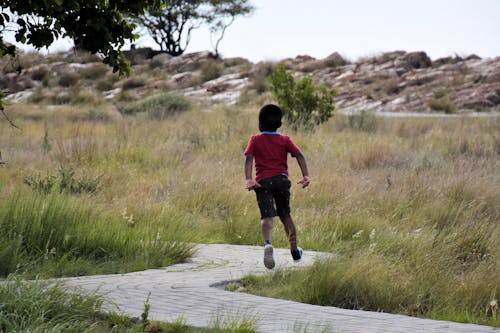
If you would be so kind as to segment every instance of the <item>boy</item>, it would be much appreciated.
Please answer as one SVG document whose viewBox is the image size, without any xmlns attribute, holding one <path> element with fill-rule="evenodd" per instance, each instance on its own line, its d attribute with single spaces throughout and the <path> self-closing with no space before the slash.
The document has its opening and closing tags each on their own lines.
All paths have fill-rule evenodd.
<svg viewBox="0 0 500 333">
<path fill-rule="evenodd" d="M 245 188 L 249 190 L 255 190 L 258 204 L 261 215 L 261 224 L 264 241 L 264 264 L 266 268 L 271 269 L 275 266 L 271 236 L 274 216 L 278 216 L 283 224 L 286 233 L 289 239 L 292 258 L 297 262 L 301 260 L 304 251 L 297 245 L 295 224 L 290 214 L 290 191 L 291 183 L 288 177 L 287 153 L 296 158 L 302 173 L 303 177 L 298 183 L 304 188 L 310 184 L 310 180 L 306 160 L 299 148 L 289 137 L 278 133 L 277 129 L 281 126 L 282 110 L 274 104 L 267 104 L 262 107 L 259 113 L 259 129 L 262 133 L 251 136 L 244 153 L 246 157 L 245 162 Z M 255 181 L 252 177 L 252 173 L 254 158 L 255 160 L 256 176 Z"/>
</svg>

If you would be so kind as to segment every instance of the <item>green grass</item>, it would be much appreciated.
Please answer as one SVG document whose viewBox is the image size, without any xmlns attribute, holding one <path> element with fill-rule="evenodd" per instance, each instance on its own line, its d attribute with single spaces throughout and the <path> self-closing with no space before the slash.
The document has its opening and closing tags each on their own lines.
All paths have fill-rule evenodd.
<svg viewBox="0 0 500 333">
<path fill-rule="evenodd" d="M 182 262 L 191 256 L 191 245 L 176 241 L 179 226 L 168 226 L 152 229 L 134 228 L 130 221 L 123 218 L 106 218 L 97 212 L 88 204 L 77 202 L 58 192 L 52 192 L 49 196 L 36 193 L 24 194 L 15 193 L 0 204 L 0 268 L 0 275 L 5 276 L 14 273 L 30 276 L 60 276 L 123 272 L 170 265 L 178 262 Z"/>
<path fill-rule="evenodd" d="M 186 111 L 190 109 L 191 107 L 189 100 L 182 96 L 165 93 L 147 97 L 143 99 L 131 103 L 125 106 L 122 111 L 125 114 L 145 113 L 154 119 L 163 119 L 178 112 Z"/>
<path fill-rule="evenodd" d="M 61 283 L 57 284 L 39 281 L 24 282 L 18 278 L 10 278 L 0 284 L 0 331 L 5 332 L 39 332 L 66 333 L 70 332 L 87 333 L 121 332 L 126 333 L 250 333 L 257 332 L 254 322 L 248 319 L 229 319 L 222 316 L 216 316 L 210 326 L 206 328 L 196 328 L 189 326 L 180 318 L 172 323 L 168 323 L 149 320 L 149 305 L 146 300 L 141 318 L 132 318 L 112 312 L 104 312 L 102 308 L 103 302 L 103 296 L 95 293 L 72 293 Z"/>
</svg>

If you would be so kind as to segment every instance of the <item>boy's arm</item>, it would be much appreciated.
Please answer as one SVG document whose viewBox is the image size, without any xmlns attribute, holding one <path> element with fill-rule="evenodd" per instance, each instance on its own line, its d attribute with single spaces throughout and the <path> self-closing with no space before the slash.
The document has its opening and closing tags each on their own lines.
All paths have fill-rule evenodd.
<svg viewBox="0 0 500 333">
<path fill-rule="evenodd" d="M 299 166 L 302 172 L 303 178 L 297 183 L 302 185 L 302 189 L 303 188 L 307 187 L 310 183 L 309 171 L 308 170 L 307 162 L 303 154 L 300 150 L 293 154 L 293 155 L 297 160 Z"/>
<path fill-rule="evenodd" d="M 245 160 L 245 188 L 250 191 L 257 187 L 260 187 L 260 184 L 259 184 L 254 180 L 252 176 L 253 162 L 254 158 L 252 154 L 247 154 Z"/>
</svg>

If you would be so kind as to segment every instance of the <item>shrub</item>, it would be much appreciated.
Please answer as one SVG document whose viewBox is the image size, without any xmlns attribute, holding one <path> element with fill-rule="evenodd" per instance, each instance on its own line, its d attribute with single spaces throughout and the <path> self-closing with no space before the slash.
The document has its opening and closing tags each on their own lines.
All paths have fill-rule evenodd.
<svg viewBox="0 0 500 333">
<path fill-rule="evenodd" d="M 46 80 L 46 79 L 49 75 L 49 71 L 47 67 L 43 66 L 42 66 L 33 70 L 31 74 L 31 78 L 36 81 L 41 81 Z"/>
<path fill-rule="evenodd" d="M 146 85 L 146 82 L 144 78 L 136 77 L 134 77 L 127 80 L 123 83 L 122 87 L 124 90 L 128 90 L 142 87 Z"/>
<path fill-rule="evenodd" d="M 249 78 L 251 83 L 250 85 L 250 89 L 254 89 L 258 94 L 262 94 L 269 90 L 268 81 L 268 77 L 272 74 L 273 64 L 268 62 L 260 62 L 254 67 L 253 71 L 249 74 Z"/>
<path fill-rule="evenodd" d="M 434 98 L 428 101 L 428 105 L 431 110 L 436 111 L 443 112 L 447 114 L 451 114 L 456 112 L 457 108 L 455 104 L 448 95 L 447 97 L 439 98 Z"/>
<path fill-rule="evenodd" d="M 162 119 L 170 115 L 175 113 L 189 110 L 191 106 L 189 100 L 182 96 L 165 93 L 154 95 L 132 103 L 125 106 L 121 111 L 126 114 L 134 114 L 144 112 L 154 119 Z"/>
<path fill-rule="evenodd" d="M 74 85 L 78 82 L 79 78 L 79 77 L 76 73 L 70 72 L 66 73 L 63 73 L 59 79 L 58 84 L 63 87 L 69 87 Z"/>
<path fill-rule="evenodd" d="M 215 60 L 211 60 L 203 63 L 201 67 L 201 78 L 203 82 L 209 81 L 217 78 L 221 76 L 223 72 L 224 68 L 223 64 Z"/>
<path fill-rule="evenodd" d="M 335 68 L 335 67 L 344 66 L 350 63 L 349 62 L 349 61 L 343 58 L 339 53 L 335 52 L 334 53 L 330 55 L 323 60 L 325 65 L 325 66 Z"/>
<path fill-rule="evenodd" d="M 73 169 L 61 166 L 59 170 L 59 176 L 49 175 L 45 177 L 35 176 L 29 176 L 25 177 L 24 182 L 34 190 L 46 194 L 52 191 L 52 189 L 57 188 L 61 192 L 67 192 L 72 194 L 89 193 L 94 193 L 98 188 L 101 176 L 92 178 L 86 177 L 76 179 L 74 175 L 75 173 Z"/>
<path fill-rule="evenodd" d="M 326 121 L 332 116 L 334 109 L 334 102 L 335 90 L 328 88 L 324 85 L 318 87 L 313 84 L 311 76 L 307 76 L 296 82 L 291 74 L 286 71 L 284 65 L 279 65 L 272 70 L 270 78 L 271 85 L 270 89 L 277 101 L 283 109 L 284 117 L 290 124 L 294 128 L 303 127 L 310 130 L 316 126 Z"/>
<path fill-rule="evenodd" d="M 103 64 L 96 64 L 88 67 L 82 68 L 80 71 L 81 76 L 86 79 L 93 80 L 103 77 L 109 70 L 107 66 Z"/>
<path fill-rule="evenodd" d="M 101 78 L 96 84 L 96 89 L 102 92 L 112 90 L 114 85 L 113 81 L 108 78 Z"/>
</svg>

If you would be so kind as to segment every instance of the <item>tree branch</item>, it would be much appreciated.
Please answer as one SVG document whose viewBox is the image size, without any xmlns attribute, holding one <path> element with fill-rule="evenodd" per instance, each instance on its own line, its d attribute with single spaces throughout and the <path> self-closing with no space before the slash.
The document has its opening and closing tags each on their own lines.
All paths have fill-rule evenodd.
<svg viewBox="0 0 500 333">
<path fill-rule="evenodd" d="M 9 118 L 5 112 L 3 106 L 2 108 L 1 106 L 0 111 L 4 116 L 11 126 L 19 130 L 22 130 L 12 122 Z"/>
</svg>

